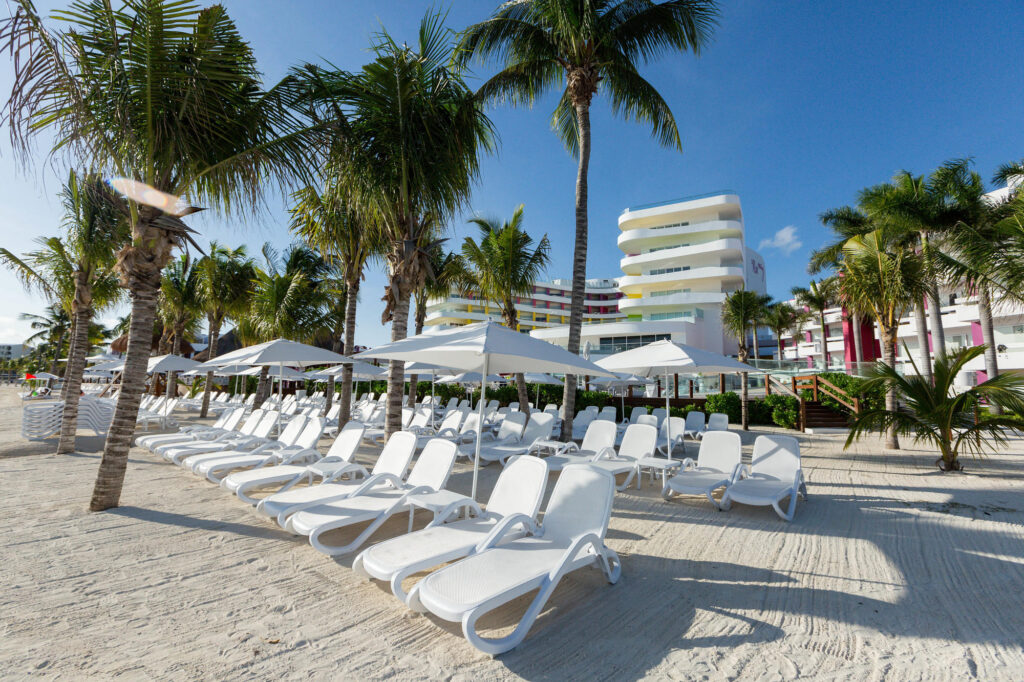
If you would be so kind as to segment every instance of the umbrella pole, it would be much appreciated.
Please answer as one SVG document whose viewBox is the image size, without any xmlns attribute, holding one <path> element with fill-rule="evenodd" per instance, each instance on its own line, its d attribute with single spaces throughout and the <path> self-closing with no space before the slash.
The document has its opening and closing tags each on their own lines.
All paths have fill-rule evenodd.
<svg viewBox="0 0 1024 682">
<path fill-rule="evenodd" d="M 486 377 L 488 372 L 489 356 L 485 354 L 483 364 L 481 375 L 481 395 L 478 407 L 479 418 L 475 451 L 471 498 L 476 501 L 479 467 L 484 421 L 484 413 L 486 386 Z"/>
<path fill-rule="evenodd" d="M 435 376 L 436 370 L 432 369 L 431 372 L 431 403 L 430 407 L 431 421 L 431 427 L 436 428 L 436 413 L 434 409 L 435 407 Z"/>
<path fill-rule="evenodd" d="M 671 433 L 670 403 L 669 399 L 668 382 L 668 373 L 666 370 L 665 377 L 665 389 L 666 411 L 666 440 L 667 456 L 670 461 L 672 460 Z"/>
<path fill-rule="evenodd" d="M 279 387 L 278 391 L 279 403 L 279 418 L 277 424 L 277 433 L 280 437 L 281 429 L 281 421 L 283 417 L 283 363 L 279 363 Z"/>
</svg>

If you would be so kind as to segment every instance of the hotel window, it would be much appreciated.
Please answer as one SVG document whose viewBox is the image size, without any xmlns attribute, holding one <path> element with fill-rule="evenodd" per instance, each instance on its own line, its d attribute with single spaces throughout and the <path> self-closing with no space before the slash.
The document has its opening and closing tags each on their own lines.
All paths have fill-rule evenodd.
<svg viewBox="0 0 1024 682">
<path fill-rule="evenodd" d="M 678 267 L 659 268 L 650 270 L 649 275 L 658 275 L 684 271 L 690 270 L 690 266 L 676 266 Z"/>
<path fill-rule="evenodd" d="M 650 293 L 650 297 L 658 297 L 667 296 L 680 293 L 684 293 L 684 291 L 689 291 L 682 289 L 672 289 L 674 290 L 654 291 Z"/>
<path fill-rule="evenodd" d="M 682 312 L 668 312 L 664 313 L 654 313 L 650 315 L 649 320 L 664 320 L 681 318 L 687 316 L 687 314 Z"/>
</svg>

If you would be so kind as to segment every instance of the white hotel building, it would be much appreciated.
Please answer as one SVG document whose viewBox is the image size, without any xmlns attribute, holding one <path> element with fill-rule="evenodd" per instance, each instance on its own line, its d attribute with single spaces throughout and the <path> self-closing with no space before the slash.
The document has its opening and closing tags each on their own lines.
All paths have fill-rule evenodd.
<svg viewBox="0 0 1024 682">
<path fill-rule="evenodd" d="M 733 192 L 719 192 L 628 208 L 619 216 L 617 245 L 623 254 L 620 265 L 624 274 L 617 279 L 587 280 L 581 347 L 589 344 L 592 354 L 608 354 L 666 338 L 721 353 L 735 354 L 737 342 L 722 330 L 721 307 L 726 294 L 742 287 L 761 293 L 765 291 L 765 265 L 761 256 L 746 246 L 740 198 Z M 521 330 L 563 346 L 567 344 L 571 280 L 539 282 L 530 298 L 517 300 Z M 458 325 L 501 317 L 493 305 L 486 309 L 478 297 L 465 297 L 454 294 L 427 302 L 427 325 Z"/>
</svg>

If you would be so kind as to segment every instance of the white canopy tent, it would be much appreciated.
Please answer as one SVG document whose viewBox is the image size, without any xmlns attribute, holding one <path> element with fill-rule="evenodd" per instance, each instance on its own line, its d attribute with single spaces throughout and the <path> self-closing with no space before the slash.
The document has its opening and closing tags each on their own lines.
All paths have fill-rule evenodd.
<svg viewBox="0 0 1024 682">
<path fill-rule="evenodd" d="M 690 346 L 675 343 L 669 340 L 662 340 L 637 348 L 614 354 L 601 359 L 596 363 L 604 369 L 644 377 L 665 376 L 665 387 L 666 413 L 669 414 L 669 393 L 667 389 L 669 374 L 747 373 L 760 371 L 753 367 L 726 356 Z M 671 459 L 671 421 L 666 431 L 668 457 Z"/>
<path fill-rule="evenodd" d="M 399 361 L 419 361 L 463 371 L 479 371 L 483 377 L 491 372 L 508 373 L 531 371 L 597 375 L 604 376 L 612 374 L 599 366 L 550 343 L 510 329 L 494 322 L 483 322 L 438 332 L 414 336 L 359 353 L 356 357 L 363 357 Z M 472 491 L 472 497 L 476 499 L 482 432 L 480 428 L 477 434 Z M 481 398 L 479 402 L 480 421 L 483 425 L 486 385 L 481 387 Z"/>
</svg>

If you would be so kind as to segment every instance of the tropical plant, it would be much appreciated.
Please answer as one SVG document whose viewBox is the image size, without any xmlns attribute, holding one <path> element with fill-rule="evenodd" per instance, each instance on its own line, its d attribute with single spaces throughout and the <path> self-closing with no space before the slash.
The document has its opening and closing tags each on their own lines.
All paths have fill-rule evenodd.
<svg viewBox="0 0 1024 682">
<path fill-rule="evenodd" d="M 262 86 L 254 57 L 221 4 L 204 9 L 180 0 L 131 0 L 115 5 L 103 0 L 74 0 L 66 11 L 54 12 L 55 29 L 38 14 L 31 0 L 15 0 L 16 11 L 0 25 L 0 47 L 14 55 L 13 88 L 2 112 L 17 150 L 27 160 L 35 137 L 42 134 L 52 140 L 51 155 L 81 163 L 103 174 L 129 178 L 166 194 L 166 201 L 147 200 L 162 207 L 132 201 L 128 205 L 131 239 L 119 254 L 116 269 L 132 300 L 131 327 L 121 389 L 106 441 L 90 509 L 96 511 L 117 506 L 143 387 L 162 268 L 170 262 L 173 249 L 188 240 L 190 231 L 179 218 L 190 211 L 170 207 L 176 197 L 226 210 L 260 210 L 264 182 L 288 184 L 308 167 L 321 126 L 307 126 L 293 108 L 298 84 L 292 76 L 266 90 Z"/>
<path fill-rule="evenodd" d="M 664 2 L 624 0 L 528 0 L 502 3 L 490 18 L 464 30 L 456 57 L 464 64 L 475 57 L 484 60 L 493 58 L 501 62 L 501 70 L 482 85 L 478 94 L 486 100 L 531 105 L 543 92 L 563 86 L 551 123 L 569 151 L 578 158 L 575 194 L 575 239 L 568 347 L 569 352 L 579 353 L 585 289 L 588 236 L 588 177 L 591 149 L 590 105 L 600 86 L 609 95 L 613 114 L 649 124 L 656 141 L 665 146 L 682 149 L 675 118 L 659 92 L 639 74 L 638 67 L 672 51 L 700 53 L 710 39 L 719 12 L 714 0 L 668 0 Z M 568 375 L 564 384 L 562 438 L 569 439 L 575 407 L 576 376 Z"/>
<path fill-rule="evenodd" d="M 837 272 L 841 268 L 842 248 L 846 241 L 852 237 L 865 234 L 875 228 L 870 218 L 858 207 L 844 206 L 823 212 L 819 217 L 822 224 L 830 228 L 836 237 L 834 241 L 819 249 L 812 252 L 808 267 L 809 274 L 818 274 L 827 268 Z M 865 311 L 849 309 L 854 345 L 854 361 L 858 363 L 864 361 L 862 327 Z"/>
<path fill-rule="evenodd" d="M 468 221 L 479 228 L 479 241 L 467 236 L 462 245 L 462 257 L 469 268 L 481 297 L 496 304 L 507 327 L 518 332 L 519 326 L 516 305 L 518 297 L 532 296 L 534 283 L 544 272 L 549 262 L 550 242 L 545 234 L 534 247 L 534 239 L 522 229 L 524 207 L 521 203 L 514 211 L 510 219 L 502 223 L 497 220 L 477 216 Z M 520 405 L 529 406 L 529 398 L 523 373 L 515 373 Z"/>
<path fill-rule="evenodd" d="M 422 19 L 415 45 L 400 44 L 384 31 L 372 47 L 374 60 L 357 73 L 327 71 L 308 65 L 301 72 L 308 84 L 311 104 L 326 118 L 337 121 L 346 139 L 332 159 L 342 171 L 348 197 L 359 210 L 374 216 L 387 244 L 384 257 L 388 272 L 383 322 L 391 322 L 391 337 L 397 341 L 407 336 L 411 295 L 429 279 L 431 243 L 424 238 L 466 204 L 478 173 L 481 155 L 494 148 L 493 130 L 480 102 L 465 84 L 460 69 L 451 67 L 452 43 L 440 15 L 431 12 Z M 389 434 L 400 429 L 404 379 L 403 362 L 390 362 L 385 428 Z"/>
<path fill-rule="evenodd" d="M 181 356 L 187 327 L 195 327 L 202 312 L 201 277 L 190 256 L 184 253 L 163 270 L 158 312 L 161 319 L 172 335 L 171 353 Z M 171 371 L 168 375 L 168 395 L 177 396 L 177 372 Z"/>
<path fill-rule="evenodd" d="M 809 325 L 813 318 L 813 314 L 801 307 L 799 308 L 794 308 L 795 313 L 791 327 L 788 330 L 794 345 L 794 359 L 799 360 L 799 344 L 804 341 L 805 328 Z"/>
<path fill-rule="evenodd" d="M 770 297 L 741 288 L 726 295 L 722 310 L 722 326 L 737 339 L 739 362 L 746 363 L 749 357 L 748 335 L 756 320 L 763 315 L 763 310 L 771 301 Z M 748 373 L 743 372 L 741 378 L 741 423 L 744 430 L 749 430 L 749 416 L 748 412 L 749 384 Z"/>
<path fill-rule="evenodd" d="M 896 392 L 901 395 L 903 407 L 897 410 L 887 408 L 866 410 L 854 417 L 846 443 L 846 447 L 875 430 L 891 431 L 934 446 L 941 456 L 936 462 L 942 471 L 962 470 L 959 458 L 961 454 L 980 456 L 1009 443 L 1008 428 L 1020 428 L 1018 416 L 985 415 L 983 405 L 997 405 L 1015 415 L 1024 414 L 1024 376 L 1011 373 L 991 378 L 975 386 L 960 390 L 953 385 L 957 376 L 971 360 L 984 354 L 985 348 L 977 346 L 961 349 L 945 358 L 936 358 L 933 381 L 928 381 L 921 373 L 901 374 L 888 365 L 878 364 L 868 373 L 866 388 L 879 385 L 885 386 L 888 393 Z"/>
<path fill-rule="evenodd" d="M 785 302 L 777 302 L 768 307 L 763 322 L 775 335 L 777 342 L 778 361 L 781 363 L 784 359 L 784 347 L 786 334 L 791 330 L 795 323 L 796 311 L 791 305 Z"/>
<path fill-rule="evenodd" d="M 206 317 L 208 332 L 208 361 L 216 358 L 222 325 L 228 319 L 238 319 L 245 313 L 249 299 L 252 281 L 255 275 L 255 267 L 244 245 L 233 249 L 212 241 L 208 253 L 196 263 L 195 268 L 198 278 L 198 307 Z M 206 374 L 200 416 L 204 419 L 208 413 L 214 374 L 212 370 Z"/>
<path fill-rule="evenodd" d="M 19 313 L 19 320 L 28 321 L 33 333 L 23 341 L 25 345 L 40 345 L 44 344 L 51 355 L 49 369 L 50 374 L 55 374 L 57 370 L 57 364 L 63 350 L 65 341 L 71 326 L 71 319 L 63 307 L 51 303 L 41 314 L 31 313 Z"/>
<path fill-rule="evenodd" d="M 823 359 L 823 369 L 828 369 L 830 360 L 828 348 L 828 330 L 825 313 L 827 309 L 831 308 L 836 302 L 837 287 L 835 278 L 826 278 L 816 281 L 812 280 L 807 288 L 799 287 L 794 287 L 791 292 L 795 298 L 798 305 L 804 306 L 818 316 L 821 329 L 821 336 Z"/>
</svg>

